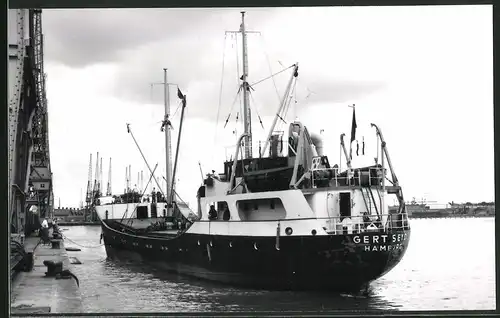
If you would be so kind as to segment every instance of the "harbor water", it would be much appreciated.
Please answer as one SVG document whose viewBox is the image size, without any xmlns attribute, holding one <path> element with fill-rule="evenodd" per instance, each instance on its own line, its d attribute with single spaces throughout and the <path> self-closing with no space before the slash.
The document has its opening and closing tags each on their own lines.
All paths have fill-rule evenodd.
<svg viewBox="0 0 500 318">
<path fill-rule="evenodd" d="M 67 238 L 65 247 L 79 247 L 81 251 L 68 253 L 81 261 L 82 265 L 75 265 L 75 274 L 79 277 L 84 312 L 145 312 L 232 311 L 297 311 L 340 310 L 484 310 L 495 309 L 495 247 L 494 218 L 468 218 L 464 219 L 411 219 L 412 231 L 409 247 L 401 263 L 390 272 L 372 284 L 366 295 L 354 295 L 329 293 L 268 291 L 236 288 L 172 274 L 165 274 L 143 263 L 108 260 L 103 246 L 99 246 L 100 226 L 80 226 L 62 227 Z"/>
</svg>

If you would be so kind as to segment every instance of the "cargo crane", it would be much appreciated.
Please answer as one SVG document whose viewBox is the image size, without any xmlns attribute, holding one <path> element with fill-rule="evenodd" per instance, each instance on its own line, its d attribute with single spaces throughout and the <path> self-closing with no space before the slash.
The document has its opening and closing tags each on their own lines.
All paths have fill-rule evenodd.
<svg viewBox="0 0 500 318">
<path fill-rule="evenodd" d="M 98 196 L 100 197 L 103 193 L 103 167 L 102 156 L 100 159 L 99 180 L 99 191 Z"/>
<path fill-rule="evenodd" d="M 112 175 L 112 160 L 110 157 L 109 163 L 108 180 L 107 185 L 107 189 L 106 194 L 107 196 L 111 196 L 112 194 Z"/>
<path fill-rule="evenodd" d="M 102 169 L 102 157 L 101 160 L 101 168 L 99 165 L 99 152 L 97 152 L 97 156 L 95 170 L 94 184 L 92 194 L 92 208 L 90 211 L 90 219 L 95 222 L 95 212 L 93 208 L 97 203 L 98 198 L 101 196 L 101 186 L 100 179 L 101 181 L 100 172 Z"/>
<path fill-rule="evenodd" d="M 93 193 L 92 188 L 93 190 L 92 173 L 92 154 L 90 154 L 90 158 L 88 172 L 87 192 L 86 193 L 86 207 L 84 211 L 84 221 L 86 218 L 88 212 L 89 214 L 91 210 L 93 205 Z"/>
<path fill-rule="evenodd" d="M 8 160 L 9 158 L 8 171 L 9 179 L 8 202 L 10 231 L 14 240 L 22 234 L 29 235 L 40 226 L 40 218 L 52 218 L 54 201 L 52 186 L 52 174 L 50 164 L 47 103 L 45 88 L 46 76 L 44 72 L 43 57 L 43 38 L 41 18 L 42 11 L 38 9 L 10 9 L 8 13 L 8 19 L 9 63 L 8 67 L 9 99 L 8 122 L 9 145 Z"/>
</svg>

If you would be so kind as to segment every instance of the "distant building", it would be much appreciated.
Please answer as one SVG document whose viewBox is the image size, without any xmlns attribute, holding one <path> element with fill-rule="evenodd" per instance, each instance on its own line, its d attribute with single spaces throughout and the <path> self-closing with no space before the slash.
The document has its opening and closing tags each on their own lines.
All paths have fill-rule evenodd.
<svg viewBox="0 0 500 318">
<path fill-rule="evenodd" d="M 78 221 L 83 221 L 84 213 L 84 209 L 71 208 L 67 207 L 64 207 L 60 208 L 55 208 L 54 211 L 54 217 L 62 220 L 67 222 Z"/>
<path fill-rule="evenodd" d="M 419 204 L 415 202 L 406 204 L 406 209 L 409 216 L 424 216 L 433 217 L 457 215 L 478 216 L 495 216 L 495 206 L 494 202 L 490 202 L 472 203 L 468 202 L 464 204 L 458 204 L 453 202 L 449 203 L 443 208 L 431 208 L 425 204 Z M 397 211 L 398 206 L 390 206 L 388 212 Z"/>
</svg>

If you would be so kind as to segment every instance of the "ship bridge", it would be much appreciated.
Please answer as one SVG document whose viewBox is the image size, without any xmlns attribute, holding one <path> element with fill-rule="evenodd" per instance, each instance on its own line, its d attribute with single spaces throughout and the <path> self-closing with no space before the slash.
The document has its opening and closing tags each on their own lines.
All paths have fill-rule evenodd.
<svg viewBox="0 0 500 318">
<path fill-rule="evenodd" d="M 39 227 L 39 218 L 50 218 L 53 214 L 53 188 L 49 146 L 47 102 L 45 88 L 46 76 L 44 72 L 43 53 L 42 10 L 38 9 L 8 9 L 8 76 L 9 94 L 8 117 L 8 176 L 9 180 L 8 203 L 8 208 L 11 236 L 22 234 L 28 235 Z"/>
</svg>

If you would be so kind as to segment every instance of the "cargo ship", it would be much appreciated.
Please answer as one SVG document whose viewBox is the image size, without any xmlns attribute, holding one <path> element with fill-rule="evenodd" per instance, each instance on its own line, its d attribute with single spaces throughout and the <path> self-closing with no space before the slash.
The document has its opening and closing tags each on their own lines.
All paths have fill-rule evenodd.
<svg viewBox="0 0 500 318">
<path fill-rule="evenodd" d="M 139 196 L 126 202 L 101 202 L 95 208 L 100 219 L 105 247 L 109 257 L 139 257 L 144 261 L 168 271 L 232 285 L 269 289 L 359 291 L 394 268 L 402 259 L 409 244 L 411 232 L 402 191 L 390 160 L 386 142 L 379 127 L 371 123 L 381 155 L 378 161 L 369 167 L 353 168 L 344 141 L 344 133 L 340 137 L 340 143 L 348 166 L 342 171 L 337 164 L 331 166 L 329 157 L 324 153 L 322 136 L 309 131 L 303 122 L 296 120 L 289 123 L 287 134 L 275 131 L 276 122 L 286 117 L 288 95 L 298 76 L 298 63 L 291 66 L 290 79 L 266 140 L 258 146 L 258 154 L 254 155 L 251 112 L 249 102 L 247 35 L 244 11 L 239 29 L 243 50 L 242 59 L 243 73 L 240 79 L 243 108 L 243 133 L 237 140 L 232 158 L 223 162 L 223 173 L 207 173 L 196 194 L 197 204 L 193 213 L 177 196 L 171 174 L 175 174 L 169 153 L 170 135 L 166 124 L 166 154 L 167 188 L 162 198 L 146 202 Z M 399 203 L 398 208 L 389 210 L 386 198 L 394 195 Z M 351 144 L 357 127 L 353 110 Z M 177 91 L 185 109 L 187 97 Z M 164 122 L 169 120 L 169 110 L 166 106 Z"/>
</svg>

